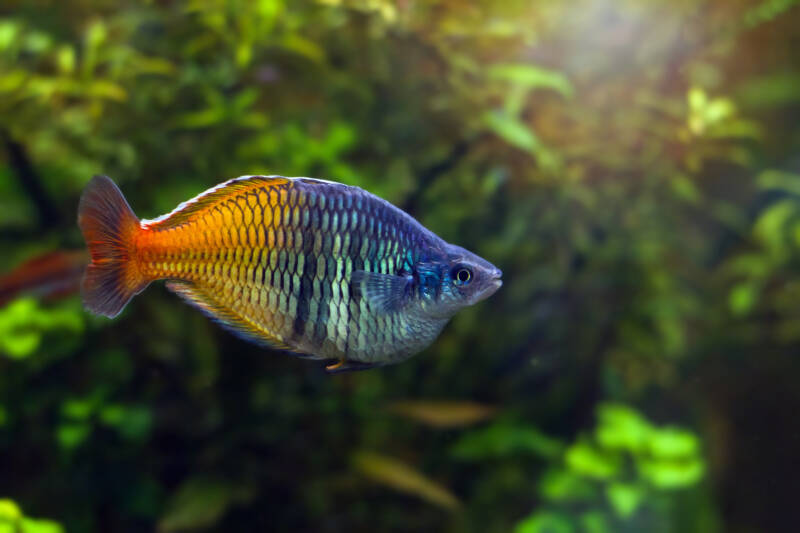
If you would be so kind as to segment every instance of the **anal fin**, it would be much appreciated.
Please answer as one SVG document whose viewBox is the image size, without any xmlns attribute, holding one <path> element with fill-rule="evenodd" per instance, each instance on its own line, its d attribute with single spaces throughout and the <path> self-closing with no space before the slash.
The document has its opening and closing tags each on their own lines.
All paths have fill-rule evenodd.
<svg viewBox="0 0 800 533">
<path fill-rule="evenodd" d="M 167 288 L 179 295 L 192 305 L 198 308 L 231 332 L 249 341 L 275 349 L 290 351 L 294 350 L 274 334 L 251 320 L 222 305 L 207 291 L 192 283 L 180 281 L 170 281 L 166 283 Z"/>
</svg>

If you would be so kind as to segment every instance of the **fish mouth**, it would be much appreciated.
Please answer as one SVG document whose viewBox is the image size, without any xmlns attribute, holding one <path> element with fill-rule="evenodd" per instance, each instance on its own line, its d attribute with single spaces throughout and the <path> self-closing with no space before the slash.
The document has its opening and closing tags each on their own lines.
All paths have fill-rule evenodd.
<svg viewBox="0 0 800 533">
<path fill-rule="evenodd" d="M 494 294 L 502 285 L 502 280 L 494 278 L 489 281 L 478 294 L 476 298 L 471 303 L 476 303 L 484 300 L 488 298 Z"/>
<path fill-rule="evenodd" d="M 503 285 L 502 276 L 502 271 L 495 267 L 488 270 L 487 274 L 476 289 L 476 292 L 469 301 L 470 305 L 471 305 L 484 300 L 491 296 Z"/>
<path fill-rule="evenodd" d="M 487 298 L 495 293 L 503 284 L 502 278 L 502 273 L 499 269 L 495 269 L 491 274 L 492 277 L 489 279 L 486 288 L 481 296 L 481 300 Z"/>
<path fill-rule="evenodd" d="M 492 277 L 491 282 L 495 289 L 496 290 L 500 288 L 503 284 L 502 277 L 502 271 L 496 267 L 492 273 Z"/>
</svg>

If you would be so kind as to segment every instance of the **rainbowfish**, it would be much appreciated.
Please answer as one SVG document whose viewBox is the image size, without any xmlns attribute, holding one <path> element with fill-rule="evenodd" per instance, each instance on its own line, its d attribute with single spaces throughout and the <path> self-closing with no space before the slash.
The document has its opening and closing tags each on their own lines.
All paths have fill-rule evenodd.
<svg viewBox="0 0 800 533">
<path fill-rule="evenodd" d="M 357 187 L 317 179 L 274 176 L 243 176 L 223 183 L 182 204 L 169 213 L 153 220 L 139 220 L 114 182 L 106 176 L 94 176 L 81 196 L 78 220 L 92 258 L 81 285 L 84 307 L 97 314 L 115 318 L 132 298 L 155 280 L 167 279 L 167 287 L 239 335 L 251 341 L 306 357 L 339 361 L 326 367 L 329 372 L 367 368 L 400 362 L 429 346 L 456 312 L 490 296 L 502 285 L 500 269 L 459 246 L 448 244 L 398 207 Z"/>
</svg>

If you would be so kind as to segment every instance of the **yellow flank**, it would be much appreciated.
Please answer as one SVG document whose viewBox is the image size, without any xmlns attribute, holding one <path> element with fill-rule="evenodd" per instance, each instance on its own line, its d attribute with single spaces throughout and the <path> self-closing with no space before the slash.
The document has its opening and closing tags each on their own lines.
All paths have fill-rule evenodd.
<svg viewBox="0 0 800 533">
<path fill-rule="evenodd" d="M 138 268 L 142 274 L 153 279 L 166 278 L 227 287 L 233 292 L 232 282 L 237 285 L 254 283 L 254 266 L 269 254 L 259 254 L 260 248 L 281 249 L 294 243 L 286 241 L 281 225 L 290 219 L 288 206 L 284 218 L 281 200 L 288 200 L 288 179 L 271 178 L 232 184 L 201 196 L 162 219 L 152 222 L 145 222 L 136 242 Z M 257 302 L 261 295 L 248 289 L 248 301 Z"/>
</svg>

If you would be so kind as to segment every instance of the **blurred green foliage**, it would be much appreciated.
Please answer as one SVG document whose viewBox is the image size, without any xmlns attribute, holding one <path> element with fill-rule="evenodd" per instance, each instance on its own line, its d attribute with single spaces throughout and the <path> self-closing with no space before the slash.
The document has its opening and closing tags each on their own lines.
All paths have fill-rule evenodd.
<svg viewBox="0 0 800 533">
<path fill-rule="evenodd" d="M 71 335 L 83 333 L 83 320 L 76 302 L 71 302 L 61 308 L 41 308 L 35 300 L 28 298 L 21 298 L 0 310 L 0 354 L 16 359 L 22 359 L 37 351 L 40 346 L 45 335 L 54 335 L 54 333 L 67 338 Z"/>
<path fill-rule="evenodd" d="M 543 475 L 539 483 L 539 494 L 545 504 L 517 526 L 518 533 L 544 533 L 552 529 L 566 531 L 588 530 L 593 532 L 618 531 L 653 531 L 669 521 L 672 509 L 677 503 L 668 491 L 692 487 L 701 479 L 705 467 L 699 452 L 699 442 L 694 434 L 683 429 L 654 427 L 637 412 L 626 406 L 606 404 L 598 407 L 598 425 L 592 438 L 584 437 L 568 447 L 563 453 L 564 465 L 555 466 Z"/>
<path fill-rule="evenodd" d="M 787 531 L 795 524 L 796 467 L 800 321 L 800 65 L 797 57 L 800 10 L 797 0 L 604 0 L 554 1 L 280 0 L 9 0 L 0 5 L 0 272 L 47 251 L 83 246 L 74 220 L 80 190 L 96 172 L 113 176 L 141 217 L 156 217 L 214 184 L 245 173 L 307 175 L 359 185 L 403 207 L 442 237 L 476 251 L 504 270 L 504 288 L 490 299 L 457 315 L 433 347 L 404 364 L 351 375 L 328 377 L 317 364 L 267 352 L 225 333 L 155 285 L 113 322 L 83 314 L 77 295 L 53 302 L 25 296 L 0 309 L 0 494 L 75 531 L 474 531 L 478 532 Z M 60 531 L 54 523 L 24 518 L 16 503 L 0 499 L 0 531 Z"/>
<path fill-rule="evenodd" d="M 5 499 L 0 499 L 0 532 L 5 533 L 61 533 L 64 531 L 62 527 L 56 523 L 48 520 L 34 519 L 24 516 L 20 508 L 15 502 Z"/>
</svg>

